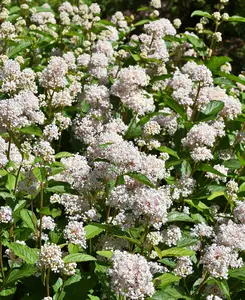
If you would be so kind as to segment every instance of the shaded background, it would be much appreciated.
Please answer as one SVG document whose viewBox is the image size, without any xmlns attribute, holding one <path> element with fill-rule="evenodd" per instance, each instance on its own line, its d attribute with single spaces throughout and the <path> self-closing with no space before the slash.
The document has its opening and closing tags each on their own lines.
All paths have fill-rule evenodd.
<svg viewBox="0 0 245 300">
<path fill-rule="evenodd" d="M 216 54 L 219 55 L 225 55 L 231 57 L 233 60 L 232 65 L 234 74 L 238 74 L 242 71 L 245 71 L 245 23 L 226 23 L 222 25 L 220 29 L 223 33 L 223 42 L 219 44 L 219 48 Z M 182 22 L 181 31 L 188 27 L 194 27 L 197 22 L 199 22 L 199 17 L 190 18 L 191 14 L 194 10 L 203 10 L 211 13 L 215 11 L 215 4 L 219 3 L 219 1 L 211 0 L 162 0 L 162 7 L 160 11 L 160 16 L 171 19 L 180 18 Z M 142 17 L 142 12 L 137 12 L 137 9 L 142 6 L 147 6 L 150 1 L 148 0 L 98 0 L 96 1 L 88 0 L 88 2 L 97 2 L 101 7 L 103 14 L 103 18 L 107 19 L 114 13 L 119 10 L 128 15 L 134 14 L 136 18 Z M 224 11 L 228 13 L 230 16 L 235 15 L 239 15 L 245 18 L 245 0 L 230 0 Z"/>
</svg>

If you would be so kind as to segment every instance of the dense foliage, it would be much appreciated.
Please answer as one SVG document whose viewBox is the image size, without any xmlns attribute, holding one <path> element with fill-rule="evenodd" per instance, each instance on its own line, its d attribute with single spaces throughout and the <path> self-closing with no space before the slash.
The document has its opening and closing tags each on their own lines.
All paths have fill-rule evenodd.
<svg viewBox="0 0 245 300">
<path fill-rule="evenodd" d="M 232 75 L 232 59 L 225 55 L 217 56 L 223 38 L 220 30 L 235 23 L 245 23 L 245 17 L 230 16 L 224 11 L 229 0 L 220 0 L 213 12 L 197 10 L 192 13 L 193 20 L 199 21 L 194 27 L 182 32 L 181 19 L 170 20 L 158 16 L 162 1 L 152 0 L 148 6 L 138 8 L 145 18 L 138 20 L 118 12 L 108 20 L 100 19 L 101 9 L 97 3 L 87 5 L 80 1 L 68 2 L 15 1 L 3 0 L 0 6 L 0 263 L 0 297 L 4 299 L 57 300 L 67 299 L 116 300 L 145 299 L 202 299 L 210 300 L 231 299 L 245 299 L 245 268 L 244 264 L 245 236 L 245 158 L 244 154 L 245 134 L 245 75 Z"/>
</svg>

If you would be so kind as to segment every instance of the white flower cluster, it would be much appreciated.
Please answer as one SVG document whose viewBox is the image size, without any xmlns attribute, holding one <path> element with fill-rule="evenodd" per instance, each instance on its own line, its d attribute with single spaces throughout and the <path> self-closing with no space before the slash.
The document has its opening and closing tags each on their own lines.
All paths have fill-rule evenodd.
<svg viewBox="0 0 245 300">
<path fill-rule="evenodd" d="M 12 209 L 8 206 L 1 206 L 0 209 L 0 223 L 9 223 L 13 221 L 12 214 Z"/>
<path fill-rule="evenodd" d="M 41 247 L 40 256 L 40 258 L 38 264 L 40 267 L 44 267 L 45 269 L 50 268 L 50 270 L 56 273 L 59 273 L 64 266 L 64 263 L 62 259 L 62 253 L 61 249 L 58 245 L 54 244 L 46 244 Z"/>
<path fill-rule="evenodd" d="M 147 296 L 152 296 L 154 293 L 154 287 L 152 281 L 152 276 L 149 265 L 144 257 L 137 254 L 132 254 L 125 252 L 121 252 L 116 250 L 112 258 L 113 266 L 109 271 L 111 278 L 112 283 L 114 290 L 124 296 L 128 297 L 131 299 L 143 299 Z"/>
<path fill-rule="evenodd" d="M 86 248 L 86 233 L 82 222 L 74 221 L 70 221 L 64 230 L 64 238 L 68 240 L 68 242 L 73 244 L 78 245 L 83 248 Z"/>
<path fill-rule="evenodd" d="M 227 279 L 228 277 L 228 269 L 231 268 L 238 268 L 242 266 L 243 264 L 242 259 L 238 257 L 238 253 L 230 248 L 222 245 L 213 244 L 207 248 L 200 262 L 203 264 L 205 270 L 209 272 L 213 277 L 218 278 L 223 278 Z"/>
</svg>

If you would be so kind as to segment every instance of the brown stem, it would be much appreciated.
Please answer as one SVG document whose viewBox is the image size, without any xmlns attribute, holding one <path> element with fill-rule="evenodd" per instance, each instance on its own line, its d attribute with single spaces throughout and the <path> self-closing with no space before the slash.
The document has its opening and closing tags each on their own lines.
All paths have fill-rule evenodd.
<svg viewBox="0 0 245 300">
<path fill-rule="evenodd" d="M 2 248 L 2 234 L 1 232 L 0 241 L 0 265 L 2 277 L 3 281 L 5 279 L 4 268 L 3 263 Z"/>
</svg>

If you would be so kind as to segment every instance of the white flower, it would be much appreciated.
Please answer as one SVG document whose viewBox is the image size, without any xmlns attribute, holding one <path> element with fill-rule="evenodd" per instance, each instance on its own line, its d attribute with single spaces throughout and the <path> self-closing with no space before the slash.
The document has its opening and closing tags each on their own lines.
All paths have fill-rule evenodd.
<svg viewBox="0 0 245 300">
<path fill-rule="evenodd" d="M 151 0 L 150 5 L 151 6 L 157 9 L 161 8 L 161 0 Z"/>
<path fill-rule="evenodd" d="M 66 239 L 71 243 L 78 245 L 83 248 L 86 248 L 86 233 L 82 222 L 74 221 L 70 221 L 64 230 L 64 238 Z"/>
<path fill-rule="evenodd" d="M 193 273 L 192 265 L 192 261 L 191 260 L 188 256 L 178 257 L 176 265 L 173 271 L 177 276 L 185 277 Z"/>
<path fill-rule="evenodd" d="M 64 267 L 64 263 L 62 259 L 62 254 L 61 250 L 59 246 L 54 244 L 46 244 L 42 246 L 41 245 L 40 258 L 39 263 L 38 263 L 41 267 L 50 268 L 52 272 L 58 273 Z"/>
<path fill-rule="evenodd" d="M 116 250 L 112 258 L 113 266 L 109 271 L 113 288 L 116 292 L 133 300 L 143 299 L 147 296 L 152 296 L 155 290 L 152 281 L 153 277 L 150 271 L 150 268 L 145 258 L 138 254 L 132 254 L 125 252 L 121 252 Z"/>
<path fill-rule="evenodd" d="M 13 221 L 12 214 L 12 209 L 8 206 L 1 206 L 0 209 L 0 223 L 9 223 Z"/>
</svg>

